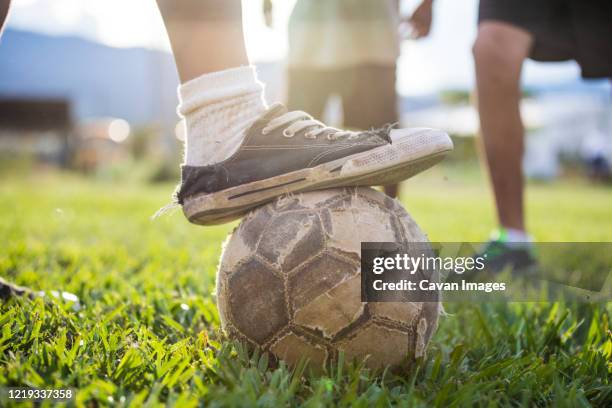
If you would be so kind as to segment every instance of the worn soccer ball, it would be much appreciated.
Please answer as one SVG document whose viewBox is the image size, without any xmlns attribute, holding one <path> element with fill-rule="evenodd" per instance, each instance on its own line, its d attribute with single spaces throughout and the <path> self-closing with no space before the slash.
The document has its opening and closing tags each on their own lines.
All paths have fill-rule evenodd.
<svg viewBox="0 0 612 408">
<path fill-rule="evenodd" d="M 305 356 L 310 363 L 320 367 L 336 359 L 342 350 L 346 360 L 365 361 L 366 366 L 373 368 L 403 366 L 424 354 L 427 344 L 437 325 L 439 306 L 436 302 L 418 303 L 361 303 L 360 254 L 361 242 L 427 242 L 426 236 L 398 202 L 370 188 L 347 188 L 311 192 L 282 197 L 273 202 L 250 213 L 226 241 L 217 275 L 217 298 L 222 327 L 229 337 L 270 352 L 293 366 Z"/>
</svg>

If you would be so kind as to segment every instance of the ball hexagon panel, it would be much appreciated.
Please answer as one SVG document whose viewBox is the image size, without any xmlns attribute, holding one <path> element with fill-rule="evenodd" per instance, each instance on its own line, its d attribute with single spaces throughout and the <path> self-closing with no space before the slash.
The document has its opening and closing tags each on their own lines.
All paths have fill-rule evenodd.
<svg viewBox="0 0 612 408">
<path fill-rule="evenodd" d="M 360 254 L 361 250 L 361 242 L 393 242 L 397 241 L 398 235 L 398 230 L 392 215 L 378 207 L 370 204 L 359 198 L 352 200 L 357 206 L 342 210 L 330 210 L 330 227 L 328 227 L 329 246 L 340 249 L 344 251 Z"/>
<path fill-rule="evenodd" d="M 232 324 L 243 334 L 258 344 L 263 344 L 288 323 L 289 318 L 285 298 L 284 283 L 282 279 L 277 276 L 263 263 L 253 257 L 239 266 L 230 276 L 227 283 L 227 291 L 229 295 L 229 308 Z"/>
<path fill-rule="evenodd" d="M 270 221 L 273 215 L 268 205 L 256 211 L 250 212 L 239 226 L 235 233 L 248 250 L 255 251 L 258 243 L 262 236 L 262 232 Z"/>
<path fill-rule="evenodd" d="M 347 259 L 343 259 L 326 251 L 297 268 L 289 277 L 289 287 L 288 297 L 293 303 L 293 310 L 298 310 L 310 303 L 316 298 L 327 293 L 331 289 L 346 279 L 354 275 L 359 273 L 359 265 L 350 261 Z"/>
<path fill-rule="evenodd" d="M 280 359 L 285 361 L 289 364 L 294 365 L 299 362 L 301 358 L 306 358 L 316 366 L 322 367 L 325 363 L 327 358 L 327 350 L 322 346 L 317 344 L 310 340 L 291 332 L 289 332 L 273 343 L 269 350 L 276 355 Z"/>
<path fill-rule="evenodd" d="M 219 271 L 217 275 L 216 284 L 216 292 L 217 306 L 219 314 L 221 325 L 224 329 L 230 322 L 227 321 L 229 309 L 228 301 L 229 303 L 229 298 L 227 290 L 227 274 L 221 271 Z"/>
<path fill-rule="evenodd" d="M 360 361 L 364 360 L 367 367 L 376 369 L 387 366 L 396 366 L 402 363 L 410 353 L 409 337 L 407 333 L 400 330 L 381 326 L 371 322 L 363 326 L 356 328 L 352 336 L 340 341 L 337 346 L 339 350 L 344 352 L 348 362 L 354 360 Z"/>
<path fill-rule="evenodd" d="M 380 302 L 376 303 L 371 303 L 367 306 L 369 311 L 372 316 L 393 321 L 406 325 L 416 325 L 417 322 L 422 310 L 422 303 L 406 302 Z"/>
<path fill-rule="evenodd" d="M 360 198 L 364 199 L 373 203 L 377 203 L 379 207 L 391 212 L 400 211 L 406 212 L 405 211 L 399 201 L 390 197 L 386 195 L 381 195 L 378 191 L 371 189 L 359 189 L 355 192 Z"/>
<path fill-rule="evenodd" d="M 274 217 L 266 229 L 260 232 L 263 236 L 258 248 L 258 254 L 265 258 L 269 263 L 277 265 L 282 272 L 288 272 L 323 250 L 325 243 L 325 236 L 320 219 L 316 211 L 306 211 L 304 212 L 293 212 L 280 214 Z"/>
<path fill-rule="evenodd" d="M 408 216 L 408 215 L 404 209 L 401 209 L 401 211 L 395 211 L 395 217 L 401 226 L 402 228 L 402 233 L 401 242 L 429 242 L 427 237 L 412 218 Z"/>
<path fill-rule="evenodd" d="M 357 274 L 343 281 L 328 291 L 319 295 L 308 303 L 299 308 L 294 311 L 293 322 L 295 324 L 319 331 L 326 338 L 332 338 L 332 337 L 358 319 L 363 312 L 364 306 L 360 299 L 361 283 L 360 275 Z"/>
<path fill-rule="evenodd" d="M 416 335 L 417 333 L 415 356 L 419 357 L 423 356 L 428 343 L 437 329 L 439 317 L 442 311 L 442 304 L 437 302 L 422 302 L 422 310 L 416 325 Z"/>
</svg>

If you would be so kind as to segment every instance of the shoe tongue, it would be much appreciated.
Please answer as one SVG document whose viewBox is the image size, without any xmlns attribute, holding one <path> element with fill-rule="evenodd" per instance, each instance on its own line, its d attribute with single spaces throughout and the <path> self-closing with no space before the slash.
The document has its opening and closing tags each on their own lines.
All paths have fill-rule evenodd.
<svg viewBox="0 0 612 408">
<path fill-rule="evenodd" d="M 272 105 L 271 105 L 265 113 L 261 116 L 261 120 L 267 122 L 288 112 L 287 108 L 283 105 L 280 103 L 276 103 Z"/>
</svg>

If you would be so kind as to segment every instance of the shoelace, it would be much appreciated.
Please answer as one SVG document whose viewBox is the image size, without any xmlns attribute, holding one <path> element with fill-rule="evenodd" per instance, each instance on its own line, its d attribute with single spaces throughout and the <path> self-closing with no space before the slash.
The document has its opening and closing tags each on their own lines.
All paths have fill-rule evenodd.
<svg viewBox="0 0 612 408">
<path fill-rule="evenodd" d="M 303 130 L 309 129 L 304 135 L 305 138 L 315 139 L 319 136 L 325 134 L 328 140 L 334 140 L 346 137 L 349 139 L 354 139 L 358 136 L 357 132 L 346 131 L 327 126 L 314 118 L 305 112 L 301 111 L 292 111 L 284 114 L 271 120 L 261 131 L 266 134 L 276 129 L 287 126 L 283 131 L 283 136 L 289 138 L 293 137 L 299 132 Z"/>
</svg>

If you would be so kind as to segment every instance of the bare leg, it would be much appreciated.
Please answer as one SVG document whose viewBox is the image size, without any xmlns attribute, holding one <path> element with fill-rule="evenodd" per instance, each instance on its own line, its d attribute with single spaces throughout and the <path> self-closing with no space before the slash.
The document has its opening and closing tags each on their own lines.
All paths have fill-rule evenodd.
<svg viewBox="0 0 612 408">
<path fill-rule="evenodd" d="M 474 54 L 476 69 L 478 108 L 485 152 L 496 201 L 499 221 L 502 227 L 524 231 L 523 190 L 522 161 L 524 146 L 524 130 L 519 110 L 520 98 L 520 79 L 523 62 L 528 57 L 532 44 L 532 36 L 526 31 L 502 22 L 487 21 L 480 24 L 476 41 L 474 45 Z"/>
<path fill-rule="evenodd" d="M 0 0 L 0 36 L 2 33 L 2 31 L 4 27 L 10 6 L 10 0 Z"/>
<path fill-rule="evenodd" d="M 175 59 L 180 78 L 183 83 L 200 76 L 204 74 L 242 66 L 249 64 L 245 46 L 242 25 L 241 0 L 157 0 L 172 46 Z"/>
<path fill-rule="evenodd" d="M 391 185 L 386 185 L 384 186 L 384 190 L 385 194 L 392 198 L 398 198 L 399 186 L 399 184 L 393 184 Z"/>
</svg>

